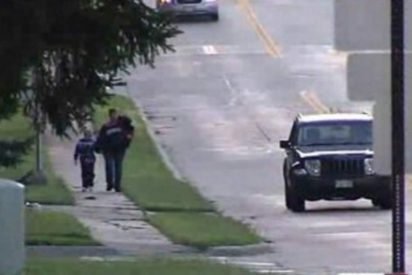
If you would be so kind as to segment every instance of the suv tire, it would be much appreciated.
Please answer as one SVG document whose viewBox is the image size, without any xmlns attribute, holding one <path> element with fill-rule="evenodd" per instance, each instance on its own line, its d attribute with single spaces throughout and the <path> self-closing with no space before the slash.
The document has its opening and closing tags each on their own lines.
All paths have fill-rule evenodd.
<svg viewBox="0 0 412 275">
<path fill-rule="evenodd" d="M 387 210 L 392 208 L 392 200 L 389 198 L 375 198 L 377 199 L 372 199 L 372 204 L 377 207 L 381 207 L 379 208 L 383 209 Z"/>
<path fill-rule="evenodd" d="M 285 174 L 285 202 L 287 209 L 288 209 L 294 212 L 304 212 L 305 210 L 305 200 L 297 195 L 295 190 L 294 185 L 287 173 L 286 171 Z"/>
<path fill-rule="evenodd" d="M 289 188 L 288 187 L 286 183 L 285 185 L 285 203 L 286 207 L 288 210 L 292 210 L 292 204 L 293 204 Z"/>
<path fill-rule="evenodd" d="M 291 209 L 291 205 L 289 191 L 287 179 L 287 170 L 286 161 L 285 159 L 283 166 L 283 170 L 284 188 L 284 192 L 285 202 L 286 208 L 290 210 Z"/>
<path fill-rule="evenodd" d="M 287 199 L 289 202 L 289 209 L 294 212 L 304 212 L 305 210 L 305 200 L 299 197 L 295 192 L 293 187 L 289 187 L 288 189 L 287 187 Z"/>
<path fill-rule="evenodd" d="M 219 14 L 217 13 L 213 13 L 215 14 L 211 14 L 211 17 L 213 21 L 219 21 Z"/>
</svg>

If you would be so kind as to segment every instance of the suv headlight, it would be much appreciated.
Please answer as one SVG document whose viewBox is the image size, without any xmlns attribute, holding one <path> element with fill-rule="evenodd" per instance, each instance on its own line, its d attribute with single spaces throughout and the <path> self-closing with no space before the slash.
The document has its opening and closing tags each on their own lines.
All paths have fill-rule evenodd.
<svg viewBox="0 0 412 275">
<path fill-rule="evenodd" d="M 305 169 L 309 172 L 310 175 L 316 176 L 320 176 L 321 172 L 321 161 L 317 159 L 313 159 L 309 160 L 305 160 L 304 165 L 305 165 Z"/>
<path fill-rule="evenodd" d="M 364 159 L 364 171 L 366 175 L 371 175 L 375 174 L 373 159 L 374 158 L 368 158 Z"/>
</svg>

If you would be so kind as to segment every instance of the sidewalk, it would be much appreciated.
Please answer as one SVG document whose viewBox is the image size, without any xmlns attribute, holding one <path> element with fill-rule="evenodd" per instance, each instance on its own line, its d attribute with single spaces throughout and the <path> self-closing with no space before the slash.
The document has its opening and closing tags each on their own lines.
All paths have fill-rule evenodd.
<svg viewBox="0 0 412 275">
<path fill-rule="evenodd" d="M 95 249 L 96 254 L 101 255 L 114 254 L 125 255 L 160 254 L 164 253 L 169 254 L 174 253 L 191 252 L 191 248 L 173 244 L 153 227 L 145 221 L 143 212 L 139 209 L 127 198 L 121 193 L 109 192 L 105 191 L 106 186 L 104 178 L 104 173 L 103 160 L 99 154 L 96 166 L 96 177 L 94 191 L 91 193 L 85 193 L 81 192 L 81 187 L 80 168 L 75 166 L 73 160 L 73 152 L 76 139 L 70 140 L 63 140 L 47 134 L 46 140 L 51 160 L 57 175 L 61 176 L 73 192 L 75 197 L 75 206 L 60 206 L 46 207 L 52 209 L 66 211 L 72 214 L 89 228 L 94 238 L 106 247 L 106 250 L 100 248 L 73 248 L 72 250 L 86 254 L 90 254 Z M 70 248 L 37 247 L 37 253 L 43 251 L 47 254 L 54 254 L 54 251 L 59 249 L 63 254 L 65 249 L 70 254 Z"/>
<path fill-rule="evenodd" d="M 284 274 L 294 274 L 289 270 L 285 270 L 278 264 L 271 261 L 269 256 L 273 253 L 271 244 L 262 244 L 246 246 L 217 247 L 204 250 L 173 244 L 152 226 L 145 221 L 143 212 L 121 193 L 107 192 L 105 186 L 103 161 L 100 155 L 96 164 L 96 177 L 94 190 L 91 194 L 81 192 L 80 168 L 75 166 L 73 160 L 73 152 L 76 140 L 62 140 L 48 134 L 45 138 L 53 166 L 57 175 L 61 176 L 74 194 L 75 206 L 42 206 L 43 209 L 62 211 L 72 214 L 82 223 L 89 228 L 94 239 L 100 242 L 103 246 L 27 246 L 27 256 L 56 257 L 80 257 L 84 259 L 101 261 L 108 260 L 121 260 L 134 259 L 134 257 L 159 256 L 205 257 L 218 262 L 240 266 L 259 273 Z"/>
</svg>

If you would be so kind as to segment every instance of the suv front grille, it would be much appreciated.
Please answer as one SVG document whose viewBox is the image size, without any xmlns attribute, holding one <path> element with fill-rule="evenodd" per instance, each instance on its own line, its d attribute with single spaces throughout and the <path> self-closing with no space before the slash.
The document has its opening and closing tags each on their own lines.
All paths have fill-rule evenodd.
<svg viewBox="0 0 412 275">
<path fill-rule="evenodd" d="M 359 176 L 364 175 L 364 163 L 363 159 L 323 159 L 321 162 L 321 167 L 322 175 L 329 176 Z"/>
<path fill-rule="evenodd" d="M 201 3 L 202 0 L 177 0 L 177 3 L 180 4 L 194 4 Z"/>
</svg>

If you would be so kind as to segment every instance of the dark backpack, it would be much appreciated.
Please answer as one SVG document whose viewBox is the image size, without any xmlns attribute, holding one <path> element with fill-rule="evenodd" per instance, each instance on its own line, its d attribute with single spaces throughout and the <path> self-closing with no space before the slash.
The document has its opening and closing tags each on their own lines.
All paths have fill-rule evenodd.
<svg viewBox="0 0 412 275">
<path fill-rule="evenodd" d="M 122 115 L 118 117 L 120 123 L 126 135 L 133 135 L 134 133 L 135 128 L 131 119 L 127 116 Z M 125 142 L 125 146 L 128 147 L 129 147 L 131 141 L 130 139 L 126 139 Z"/>
<path fill-rule="evenodd" d="M 125 131 L 125 132 L 129 134 L 133 134 L 134 132 L 134 127 L 131 119 L 127 116 L 119 116 L 118 118 L 120 123 Z"/>
</svg>

